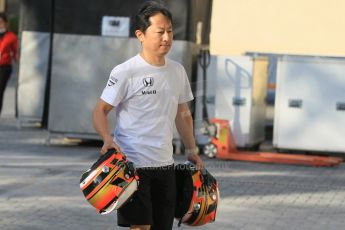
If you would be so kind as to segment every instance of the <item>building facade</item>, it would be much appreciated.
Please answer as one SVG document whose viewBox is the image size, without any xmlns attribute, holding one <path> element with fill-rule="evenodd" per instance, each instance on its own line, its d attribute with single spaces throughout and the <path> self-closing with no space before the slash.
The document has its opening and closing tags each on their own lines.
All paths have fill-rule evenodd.
<svg viewBox="0 0 345 230">
<path fill-rule="evenodd" d="M 247 52 L 278 53 L 289 54 L 337 56 L 345 56 L 345 33 L 343 29 L 345 26 L 345 14 L 342 12 L 345 7 L 345 1 L 341 0 L 266 0 L 213 0 L 213 7 L 211 27 L 210 47 L 212 54 L 233 55 L 241 55 Z"/>
</svg>

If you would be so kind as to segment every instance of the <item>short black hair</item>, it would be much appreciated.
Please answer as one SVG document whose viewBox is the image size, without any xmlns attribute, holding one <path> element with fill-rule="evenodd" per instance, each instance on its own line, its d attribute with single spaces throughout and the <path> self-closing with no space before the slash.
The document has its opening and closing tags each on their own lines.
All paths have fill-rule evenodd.
<svg viewBox="0 0 345 230">
<path fill-rule="evenodd" d="M 7 16 L 5 12 L 0 12 L 0 17 L 4 22 L 8 22 Z"/>
<path fill-rule="evenodd" d="M 150 17 L 160 13 L 167 17 L 171 22 L 172 23 L 173 21 L 171 12 L 161 3 L 154 1 L 148 1 L 141 5 L 141 6 L 137 14 L 135 15 L 134 20 L 134 31 L 139 30 L 143 32 L 147 31 L 146 30 L 151 24 L 149 20 Z"/>
</svg>

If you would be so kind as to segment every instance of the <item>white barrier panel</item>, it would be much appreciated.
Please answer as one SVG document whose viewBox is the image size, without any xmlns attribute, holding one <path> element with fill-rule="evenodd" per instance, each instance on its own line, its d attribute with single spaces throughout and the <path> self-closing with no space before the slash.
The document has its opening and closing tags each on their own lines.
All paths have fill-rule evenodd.
<svg viewBox="0 0 345 230">
<path fill-rule="evenodd" d="M 91 36 L 56 34 L 54 36 L 51 85 L 48 129 L 52 132 L 61 133 L 67 136 L 77 136 L 82 137 L 95 135 L 97 136 L 92 124 L 91 112 L 100 96 L 113 67 L 125 61 L 138 53 L 141 49 L 140 44 L 136 38 L 122 38 Z M 186 68 L 187 72 L 191 73 L 192 68 L 192 59 L 195 48 L 194 43 L 183 41 L 175 41 L 169 57 L 182 63 Z M 110 125 L 113 127 L 114 123 Z"/>
<path fill-rule="evenodd" d="M 19 69 L 17 100 L 18 100 L 18 117 L 20 121 L 36 121 L 41 122 L 42 120 L 44 103 L 44 98 L 46 86 L 46 81 L 48 70 L 49 45 L 50 37 L 49 33 L 39 32 L 33 32 L 23 31 L 22 35 L 21 44 L 20 64 Z"/>
<path fill-rule="evenodd" d="M 206 90 L 207 104 L 209 119 L 216 118 L 229 120 L 232 132 L 235 140 L 238 147 L 250 147 L 261 143 L 265 138 L 265 110 L 266 106 L 265 101 L 267 82 L 268 60 L 264 58 L 255 58 L 248 56 L 211 56 L 209 67 L 207 69 Z M 197 129 L 201 127 L 202 113 L 202 83 L 202 70 L 199 64 L 198 71 L 198 83 L 197 88 L 198 96 L 196 104 L 196 119 L 195 126 Z M 200 134 L 197 138 L 199 142 L 205 142 L 205 139 Z M 196 133 L 201 133 L 196 130 Z"/>
<path fill-rule="evenodd" d="M 345 131 L 344 127 L 345 123 L 345 59 L 312 57 L 308 58 L 286 56 L 278 60 L 276 98 L 274 124 L 274 134 L 273 143 L 275 147 L 283 149 L 305 150 L 312 151 L 330 151 L 345 152 Z"/>
</svg>

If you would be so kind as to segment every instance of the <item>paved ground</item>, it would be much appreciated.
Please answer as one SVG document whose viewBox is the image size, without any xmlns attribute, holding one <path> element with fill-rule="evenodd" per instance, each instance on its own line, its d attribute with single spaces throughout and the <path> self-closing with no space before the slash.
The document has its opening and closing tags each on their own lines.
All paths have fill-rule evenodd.
<svg viewBox="0 0 345 230">
<path fill-rule="evenodd" d="M 44 130 L 29 128 L 17 130 L 15 121 L 12 117 L 13 112 L 7 106 L 5 116 L 0 119 L 0 230 L 66 230 L 123 229 L 115 227 L 115 215 L 111 214 L 103 216 L 97 214 L 93 209 L 84 199 L 79 189 L 79 178 L 82 172 L 87 169 L 98 156 L 98 149 L 93 145 L 78 145 L 71 143 L 57 143 L 48 147 L 45 143 L 48 133 Z M 206 166 L 220 182 L 221 199 L 216 222 L 196 229 L 243 230 L 335 230 L 344 229 L 345 221 L 345 164 L 332 168 L 317 168 L 297 166 L 261 164 L 212 160 L 205 159 Z M 176 156 L 176 161 L 180 162 L 184 161 L 183 156 Z M 183 225 L 180 229 L 191 229 Z M 173 229 L 178 229 L 176 221 Z M 12 105 L 8 100 L 6 106 Z"/>
</svg>

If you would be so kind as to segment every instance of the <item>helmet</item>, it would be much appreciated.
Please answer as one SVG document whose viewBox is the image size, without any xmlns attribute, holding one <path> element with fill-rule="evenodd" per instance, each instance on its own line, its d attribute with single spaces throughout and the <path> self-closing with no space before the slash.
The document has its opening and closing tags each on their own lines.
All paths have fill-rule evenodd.
<svg viewBox="0 0 345 230">
<path fill-rule="evenodd" d="M 90 169 L 83 173 L 80 182 L 80 187 L 86 199 L 99 213 L 104 214 L 110 213 L 112 211 L 121 207 L 132 195 L 137 190 L 139 177 L 138 177 L 132 163 L 128 161 L 123 153 L 118 152 L 114 149 L 110 149 L 107 153 L 99 157 L 99 159 L 92 165 Z"/>
<path fill-rule="evenodd" d="M 215 221 L 216 214 L 219 197 L 219 193 L 218 184 L 215 178 L 204 168 L 198 171 L 193 164 L 188 163 L 186 164 L 179 164 L 175 166 L 176 186 L 176 195 L 175 218 L 179 220 L 179 226 L 183 223 L 190 226 L 199 226 Z"/>
</svg>

